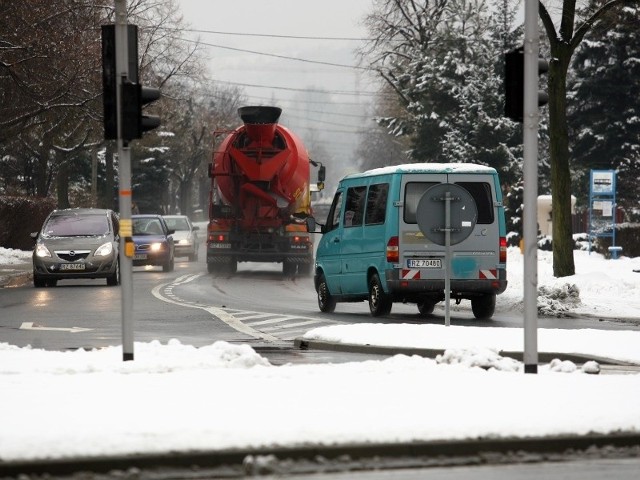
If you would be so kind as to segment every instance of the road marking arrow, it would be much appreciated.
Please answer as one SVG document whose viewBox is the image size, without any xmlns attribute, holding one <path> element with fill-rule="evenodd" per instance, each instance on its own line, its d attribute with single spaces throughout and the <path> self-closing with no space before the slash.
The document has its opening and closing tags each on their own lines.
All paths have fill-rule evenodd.
<svg viewBox="0 0 640 480">
<path fill-rule="evenodd" d="M 88 328 L 74 327 L 67 328 L 63 327 L 48 327 L 38 324 L 31 322 L 23 322 L 19 329 L 26 330 L 52 331 L 58 331 L 63 332 L 76 333 L 88 331 L 93 330 Z"/>
</svg>

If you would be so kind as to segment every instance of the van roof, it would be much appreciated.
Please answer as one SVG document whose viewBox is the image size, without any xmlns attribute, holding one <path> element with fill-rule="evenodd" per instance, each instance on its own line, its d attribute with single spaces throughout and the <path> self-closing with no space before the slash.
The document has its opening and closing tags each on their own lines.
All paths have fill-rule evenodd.
<svg viewBox="0 0 640 480">
<path fill-rule="evenodd" d="M 494 168 L 478 164 L 464 163 L 413 163 L 383 167 L 369 170 L 362 173 L 356 173 L 345 176 L 345 179 L 398 173 L 486 173 L 493 174 L 497 172 Z"/>
</svg>

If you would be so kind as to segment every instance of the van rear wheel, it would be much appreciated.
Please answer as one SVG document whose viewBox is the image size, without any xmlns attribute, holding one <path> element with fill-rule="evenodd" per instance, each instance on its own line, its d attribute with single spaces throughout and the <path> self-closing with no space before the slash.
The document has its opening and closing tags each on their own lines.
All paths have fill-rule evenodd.
<svg viewBox="0 0 640 480">
<path fill-rule="evenodd" d="M 373 274 L 369 283 L 369 304 L 371 315 L 375 317 L 388 315 L 390 313 L 392 306 L 392 298 L 386 293 L 384 291 L 380 280 L 378 274 Z"/>
<path fill-rule="evenodd" d="M 482 296 L 471 299 L 471 304 L 473 313 L 476 319 L 490 319 L 494 313 L 495 309 L 496 301 L 496 294 L 488 294 Z"/>
<path fill-rule="evenodd" d="M 326 313 L 330 313 L 334 311 L 336 306 L 336 301 L 330 293 L 328 287 L 325 276 L 320 274 L 317 285 L 317 292 L 318 304 L 320 311 Z"/>
</svg>

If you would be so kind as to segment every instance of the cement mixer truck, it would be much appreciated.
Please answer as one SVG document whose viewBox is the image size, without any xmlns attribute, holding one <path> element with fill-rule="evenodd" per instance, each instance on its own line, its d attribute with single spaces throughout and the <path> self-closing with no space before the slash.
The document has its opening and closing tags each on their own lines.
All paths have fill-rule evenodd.
<svg viewBox="0 0 640 480">
<path fill-rule="evenodd" d="M 238 262 L 280 262 L 285 275 L 310 275 L 313 269 L 314 259 L 313 239 L 309 232 L 314 228 L 311 206 L 311 192 L 322 190 L 325 177 L 325 168 L 321 163 L 311 160 L 305 147 L 299 137 L 278 122 L 281 112 L 281 108 L 268 106 L 248 106 L 237 109 L 243 125 L 230 132 L 223 132 L 224 138 L 214 152 L 209 171 L 211 182 L 209 197 L 209 219 L 207 241 L 207 270 L 211 274 L 228 275 L 236 272 Z M 310 181 L 311 166 L 318 167 L 317 183 L 313 186 Z"/>
</svg>

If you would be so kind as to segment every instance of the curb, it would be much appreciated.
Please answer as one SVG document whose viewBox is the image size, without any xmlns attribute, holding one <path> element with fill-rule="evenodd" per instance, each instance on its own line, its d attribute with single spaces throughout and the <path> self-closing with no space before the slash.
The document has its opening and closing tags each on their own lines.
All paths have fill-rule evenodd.
<svg viewBox="0 0 640 480">
<path fill-rule="evenodd" d="M 0 477 L 28 474 L 64 475 L 84 471 L 98 473 L 132 469 L 181 468 L 185 469 L 222 468 L 235 472 L 237 477 L 245 474 L 246 467 L 254 457 L 275 457 L 275 460 L 306 462 L 325 465 L 327 461 L 360 465 L 356 470 L 362 470 L 362 464 L 380 463 L 383 459 L 404 459 L 414 464 L 433 465 L 435 461 L 438 465 L 460 464 L 460 458 L 468 458 L 468 463 L 489 463 L 488 458 L 497 454 L 514 456 L 510 463 L 520 461 L 520 456 L 528 454 L 553 454 L 572 453 L 598 448 L 627 448 L 640 446 L 640 432 L 619 432 L 609 435 L 593 433 L 581 436 L 515 437 L 425 441 L 402 444 L 394 443 L 336 445 L 318 445 L 303 447 L 288 447 L 222 450 L 93 457 L 84 457 L 30 461 L 0 462 Z M 629 456 L 637 456 L 632 451 Z"/>
<path fill-rule="evenodd" d="M 386 346 L 339 343 L 335 343 L 318 340 L 305 340 L 301 338 L 297 338 L 293 341 L 295 347 L 302 350 L 315 349 L 342 352 L 376 354 L 393 356 L 394 355 L 401 354 L 409 356 L 416 355 L 429 358 L 434 358 L 438 355 L 443 355 L 446 349 L 440 349 Z M 540 362 L 548 363 L 557 358 L 561 360 L 568 360 L 578 364 L 593 360 L 603 365 L 630 366 L 636 366 L 636 364 L 631 362 L 626 362 L 610 358 L 574 353 L 544 352 L 538 352 L 538 358 Z M 523 352 L 519 351 L 498 351 L 500 356 L 512 358 L 519 361 L 523 361 Z"/>
</svg>

